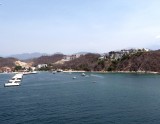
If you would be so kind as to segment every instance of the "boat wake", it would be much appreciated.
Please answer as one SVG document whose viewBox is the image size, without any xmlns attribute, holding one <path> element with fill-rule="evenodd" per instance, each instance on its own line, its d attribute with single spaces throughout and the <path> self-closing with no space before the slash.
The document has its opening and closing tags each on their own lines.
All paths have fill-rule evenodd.
<svg viewBox="0 0 160 124">
<path fill-rule="evenodd" d="M 90 76 L 94 77 L 103 78 L 105 77 L 99 75 L 91 74 Z"/>
</svg>

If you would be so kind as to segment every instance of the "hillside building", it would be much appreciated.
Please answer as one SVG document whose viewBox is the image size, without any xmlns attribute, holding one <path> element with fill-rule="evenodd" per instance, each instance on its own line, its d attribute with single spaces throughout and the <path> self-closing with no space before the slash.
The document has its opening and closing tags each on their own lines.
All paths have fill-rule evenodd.
<svg viewBox="0 0 160 124">
<path fill-rule="evenodd" d="M 37 67 L 38 69 L 47 67 L 49 65 L 45 64 L 38 64 Z"/>
<path fill-rule="evenodd" d="M 75 55 L 68 55 L 64 56 L 63 60 L 66 61 L 70 61 L 80 57 L 82 55 L 78 54 L 73 54 Z"/>
</svg>

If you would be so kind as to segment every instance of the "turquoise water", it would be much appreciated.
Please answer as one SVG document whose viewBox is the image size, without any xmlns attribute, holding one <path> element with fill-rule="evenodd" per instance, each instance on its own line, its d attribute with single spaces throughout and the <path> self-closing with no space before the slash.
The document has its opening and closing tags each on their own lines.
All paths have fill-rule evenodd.
<svg viewBox="0 0 160 124">
<path fill-rule="evenodd" d="M 156 75 L 130 74 L 109 74 L 87 73 L 88 77 L 81 76 L 81 73 L 60 73 L 54 74 L 47 72 L 43 72 L 33 75 L 28 75 L 24 76 L 21 86 L 15 87 L 4 87 L 4 83 L 8 81 L 13 75 L 9 74 L 0 74 L 0 124 L 85 124 L 151 124 L 156 124 L 160 123 L 160 75 Z M 71 78 L 76 77 L 76 80 Z"/>
</svg>

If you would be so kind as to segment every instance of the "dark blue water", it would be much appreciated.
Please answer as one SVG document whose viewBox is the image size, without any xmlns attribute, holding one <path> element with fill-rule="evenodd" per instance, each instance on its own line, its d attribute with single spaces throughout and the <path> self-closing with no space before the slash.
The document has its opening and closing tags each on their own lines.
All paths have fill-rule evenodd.
<svg viewBox="0 0 160 124">
<path fill-rule="evenodd" d="M 81 76 L 81 73 L 60 73 L 54 74 L 47 72 L 37 74 L 33 75 L 28 75 L 24 76 L 21 86 L 17 87 L 10 87 L 4 88 L 4 83 L 8 81 L 13 75 L 5 74 L 0 74 L 0 124 L 156 124 L 160 123 L 160 75 L 116 74 L 106 74 L 88 73 L 89 77 L 85 77 Z M 77 79 L 71 79 L 76 75 Z"/>
</svg>

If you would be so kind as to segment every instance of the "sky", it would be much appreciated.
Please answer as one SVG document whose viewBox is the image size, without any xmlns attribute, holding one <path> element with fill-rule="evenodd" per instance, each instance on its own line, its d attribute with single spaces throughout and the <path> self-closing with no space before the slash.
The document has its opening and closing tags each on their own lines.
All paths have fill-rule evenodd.
<svg viewBox="0 0 160 124">
<path fill-rule="evenodd" d="M 38 52 L 51 54 L 53 53 L 60 52 L 66 54 L 70 54 L 80 52 L 93 52 L 104 53 L 108 52 L 112 50 L 117 50 L 131 48 L 141 48 L 160 49 L 160 0 L 0 0 L 0 55 L 10 55 L 14 54 L 27 53 Z"/>
</svg>

